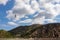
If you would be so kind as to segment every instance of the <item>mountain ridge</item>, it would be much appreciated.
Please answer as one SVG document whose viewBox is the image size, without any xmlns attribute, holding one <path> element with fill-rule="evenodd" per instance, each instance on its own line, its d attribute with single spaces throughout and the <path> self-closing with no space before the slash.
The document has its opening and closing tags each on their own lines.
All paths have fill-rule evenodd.
<svg viewBox="0 0 60 40">
<path fill-rule="evenodd" d="M 40 37 L 38 38 L 43 37 L 41 38 L 45 37 L 43 38 L 48 37 L 60 37 L 60 23 L 48 23 L 50 24 L 45 24 L 43 25 L 37 24 L 26 26 L 20 26 L 16 28 L 9 31 L 10 32 L 13 34 L 17 37 L 24 37 L 22 38 L 26 37 L 30 37 L 29 38 L 31 37 L 33 38 L 36 37 Z"/>
</svg>

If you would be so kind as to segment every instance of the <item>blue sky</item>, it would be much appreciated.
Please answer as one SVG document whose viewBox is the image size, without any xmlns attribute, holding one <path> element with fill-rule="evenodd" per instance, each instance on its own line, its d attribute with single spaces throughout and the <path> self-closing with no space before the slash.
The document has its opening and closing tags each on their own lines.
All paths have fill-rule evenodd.
<svg viewBox="0 0 60 40">
<path fill-rule="evenodd" d="M 56 22 L 60 23 L 60 1 L 58 0 L 57 1 L 55 0 L 49 1 L 51 0 L 46 1 L 48 0 L 43 1 L 45 0 L 0 0 L 0 29 L 9 30 L 10 30 L 18 26 L 20 26 L 24 25 L 22 26 L 27 25 L 36 24 L 40 24 L 53 23 L 58 23 Z"/>
</svg>

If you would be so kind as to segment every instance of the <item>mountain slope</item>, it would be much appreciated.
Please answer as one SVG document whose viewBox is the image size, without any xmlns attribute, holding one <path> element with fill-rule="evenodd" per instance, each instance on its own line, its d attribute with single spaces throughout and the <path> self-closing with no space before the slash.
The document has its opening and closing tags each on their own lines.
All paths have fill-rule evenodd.
<svg viewBox="0 0 60 40">
<path fill-rule="evenodd" d="M 13 34 L 17 37 L 30 37 L 35 38 L 33 37 L 43 38 L 48 37 L 46 38 L 51 37 L 60 37 L 60 23 L 49 23 L 51 24 L 39 25 L 41 24 L 36 24 L 28 26 L 20 26 L 16 28 L 9 31 L 10 32 Z"/>
</svg>

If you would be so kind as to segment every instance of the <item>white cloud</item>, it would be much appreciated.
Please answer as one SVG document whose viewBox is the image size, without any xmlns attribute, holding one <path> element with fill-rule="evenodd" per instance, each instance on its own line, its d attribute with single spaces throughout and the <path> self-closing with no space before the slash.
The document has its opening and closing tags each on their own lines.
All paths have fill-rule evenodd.
<svg viewBox="0 0 60 40">
<path fill-rule="evenodd" d="M 28 23 L 32 22 L 32 19 L 27 19 L 23 21 L 18 22 L 21 23 Z"/>
<path fill-rule="evenodd" d="M 7 5 L 5 4 L 9 1 L 7 0 L 0 0 L 0 4 Z"/>
<path fill-rule="evenodd" d="M 59 0 L 55 1 L 57 0 L 37 0 L 39 1 L 33 0 L 15 0 L 15 4 L 13 8 L 12 9 L 7 11 L 7 18 L 13 21 L 18 22 L 16 21 L 23 23 L 28 23 L 32 21 L 33 21 L 32 24 L 36 23 L 43 24 L 45 23 L 43 22 L 47 19 L 51 19 L 52 20 L 47 20 L 47 22 L 53 22 L 55 20 L 53 20 L 56 16 L 60 14 L 60 4 L 55 4 L 57 5 L 52 4 L 52 2 L 60 2 Z M 28 17 L 29 18 L 29 17 L 25 15 L 32 15 L 36 13 L 34 12 L 39 12 L 37 14 L 33 16 L 34 18 L 35 19 L 28 19 L 20 21 L 19 20 L 24 17 Z M 42 9 L 41 10 L 41 8 L 42 8 Z M 44 9 L 44 10 L 43 11 L 43 9 Z M 27 21 L 28 20 L 30 21 Z"/>
<path fill-rule="evenodd" d="M 48 19 L 44 20 L 48 22 L 46 23 L 56 23 L 57 21 L 53 19 Z"/>
<path fill-rule="evenodd" d="M 59 14 L 58 10 L 54 9 L 55 8 L 56 8 L 60 9 L 60 8 L 58 8 L 60 6 L 59 4 L 57 8 L 56 6 L 57 5 L 54 5 L 50 3 L 47 3 L 43 6 L 45 6 L 46 10 L 48 10 L 48 11 L 52 16 L 52 18 L 56 17 L 58 14 L 59 16 Z"/>
<path fill-rule="evenodd" d="M 8 12 L 7 10 L 7 16 L 6 16 L 9 20 L 15 18 L 14 15 L 10 9 Z"/>
<path fill-rule="evenodd" d="M 8 25 L 13 26 L 18 26 L 18 24 L 14 22 L 8 22 Z"/>
<path fill-rule="evenodd" d="M 40 18 L 37 18 L 33 19 L 32 24 L 44 24 L 45 18 L 44 16 Z"/>
</svg>

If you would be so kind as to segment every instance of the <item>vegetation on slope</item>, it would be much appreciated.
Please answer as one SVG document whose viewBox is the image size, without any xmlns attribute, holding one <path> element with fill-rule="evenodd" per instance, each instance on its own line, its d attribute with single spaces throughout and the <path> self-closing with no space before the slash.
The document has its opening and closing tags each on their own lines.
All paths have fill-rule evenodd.
<svg viewBox="0 0 60 40">
<path fill-rule="evenodd" d="M 13 37 L 11 33 L 4 30 L 0 30 L 0 38 L 12 38 Z"/>
<path fill-rule="evenodd" d="M 37 38 L 35 37 L 40 38 L 56 38 L 60 37 L 60 23 L 51 23 L 52 24 L 39 25 L 41 24 L 36 24 L 28 26 L 20 26 L 9 31 L 8 32 L 3 30 L 0 31 L 0 37 L 12 37 L 25 38 Z"/>
</svg>

